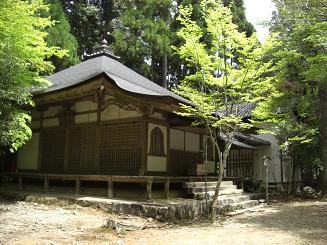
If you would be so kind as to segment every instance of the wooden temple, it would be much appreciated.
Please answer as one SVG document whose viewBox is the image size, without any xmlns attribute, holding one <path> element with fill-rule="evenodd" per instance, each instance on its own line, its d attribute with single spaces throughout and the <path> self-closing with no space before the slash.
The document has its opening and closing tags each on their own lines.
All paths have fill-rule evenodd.
<svg viewBox="0 0 327 245">
<path fill-rule="evenodd" d="M 18 152 L 16 163 L 20 172 L 58 174 L 141 176 L 194 176 L 203 175 L 205 171 L 204 158 L 203 153 L 206 140 L 208 144 L 208 154 L 207 173 L 212 176 L 217 174 L 215 149 L 210 139 L 206 138 L 204 129 L 191 126 L 190 119 L 179 116 L 174 112 L 179 110 L 179 103 L 192 103 L 187 100 L 161 87 L 120 63 L 117 57 L 112 54 L 104 43 L 97 52 L 91 55 L 86 55 L 83 62 L 47 77 L 52 85 L 45 89 L 34 92 L 35 109 L 31 111 L 33 136 L 30 141 Z M 270 143 L 253 136 L 244 135 L 239 137 L 232 148 L 229 160 L 224 170 L 225 177 L 245 177 L 253 175 L 253 165 L 256 158 L 254 152 L 259 148 Z M 246 109 L 250 113 L 251 105 Z"/>
</svg>

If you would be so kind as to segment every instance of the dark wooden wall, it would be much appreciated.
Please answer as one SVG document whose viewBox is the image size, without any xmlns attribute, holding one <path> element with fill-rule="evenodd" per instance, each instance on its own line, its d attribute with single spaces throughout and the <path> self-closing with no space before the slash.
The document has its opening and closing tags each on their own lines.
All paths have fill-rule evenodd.
<svg viewBox="0 0 327 245">
<path fill-rule="evenodd" d="M 183 175 L 181 176 L 189 175 L 192 173 L 196 173 L 196 165 L 199 164 L 203 163 L 203 160 L 202 153 L 198 152 L 190 152 L 181 150 L 177 150 L 171 149 L 170 152 L 170 161 L 169 166 L 170 164 L 171 175 Z"/>
<path fill-rule="evenodd" d="M 106 124 L 101 125 L 91 124 L 76 125 L 64 128 L 43 129 L 41 132 L 40 151 L 40 155 L 41 171 L 64 173 L 89 173 L 87 174 L 97 173 L 133 175 L 137 175 L 142 163 L 142 152 L 143 148 L 142 140 L 143 126 L 142 122 L 136 122 L 134 123 Z"/>
</svg>

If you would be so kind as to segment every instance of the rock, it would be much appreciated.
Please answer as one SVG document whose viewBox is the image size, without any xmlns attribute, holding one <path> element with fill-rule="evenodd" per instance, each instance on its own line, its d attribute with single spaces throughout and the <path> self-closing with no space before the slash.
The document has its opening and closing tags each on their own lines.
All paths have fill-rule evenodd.
<svg viewBox="0 0 327 245">
<path fill-rule="evenodd" d="M 106 224 L 103 226 L 107 228 L 113 229 L 117 228 L 117 221 L 116 221 L 112 219 L 108 219 Z"/>
<path fill-rule="evenodd" d="M 159 207 L 158 212 L 158 214 L 157 217 L 158 215 L 164 218 L 167 218 L 169 213 L 168 211 L 168 207 Z"/>
<path fill-rule="evenodd" d="M 123 241 L 119 240 L 113 242 L 115 243 L 113 244 L 118 245 L 125 245 L 125 243 Z"/>
<path fill-rule="evenodd" d="M 315 192 L 315 191 L 312 187 L 308 186 L 307 186 L 303 187 L 303 189 L 302 194 L 304 198 L 314 198 L 316 197 Z"/>
<path fill-rule="evenodd" d="M 117 234 L 121 234 L 123 230 L 123 229 L 119 227 L 115 227 L 115 230 Z"/>
<path fill-rule="evenodd" d="M 149 218 L 148 217 L 147 222 L 152 222 L 153 220 L 153 218 Z"/>
<path fill-rule="evenodd" d="M 302 195 L 301 189 L 299 185 L 296 190 L 296 191 L 295 195 L 299 197 L 303 196 Z"/>
</svg>

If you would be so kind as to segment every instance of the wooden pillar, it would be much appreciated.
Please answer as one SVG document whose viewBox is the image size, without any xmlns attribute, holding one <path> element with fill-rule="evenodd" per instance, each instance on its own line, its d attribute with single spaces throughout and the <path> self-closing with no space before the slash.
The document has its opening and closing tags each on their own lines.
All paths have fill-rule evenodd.
<svg viewBox="0 0 327 245">
<path fill-rule="evenodd" d="M 151 200 L 152 198 L 152 179 L 150 178 L 147 179 L 146 192 L 146 200 Z"/>
<path fill-rule="evenodd" d="M 18 178 L 18 189 L 21 191 L 23 191 L 23 182 L 22 177 L 19 173 Z"/>
<path fill-rule="evenodd" d="M 109 199 L 113 198 L 113 181 L 111 175 L 108 179 L 108 198 L 111 198 Z"/>
<path fill-rule="evenodd" d="M 98 101 L 97 108 L 97 122 L 100 122 L 101 120 L 102 105 L 102 101 L 100 101 L 102 100 Z"/>
<path fill-rule="evenodd" d="M 166 172 L 169 174 L 171 174 L 171 162 L 170 158 L 171 160 L 170 151 L 170 125 L 168 125 L 167 128 L 167 152 L 166 156 L 167 154 L 166 163 Z"/>
<path fill-rule="evenodd" d="M 43 134 L 42 132 L 43 126 L 43 116 L 44 110 L 43 108 L 40 112 L 40 119 L 39 136 L 38 152 L 37 159 L 37 168 L 39 171 L 42 167 L 42 156 L 43 146 L 42 142 L 43 142 L 42 138 Z"/>
<path fill-rule="evenodd" d="M 70 131 L 66 125 L 65 127 L 65 137 L 64 154 L 64 172 L 66 172 L 69 166 L 68 167 L 69 163 L 69 158 L 70 142 Z"/>
<path fill-rule="evenodd" d="M 48 192 L 49 190 L 49 180 L 47 176 L 45 174 L 44 179 L 44 192 Z"/>
<path fill-rule="evenodd" d="M 142 139 L 143 148 L 142 155 L 142 163 L 139 172 L 139 176 L 144 176 L 145 173 L 147 169 L 147 162 L 148 144 L 148 117 L 146 116 L 143 117 L 142 130 L 143 130 Z"/>
<path fill-rule="evenodd" d="M 95 154 L 94 169 L 95 172 L 98 173 L 100 172 L 100 161 L 99 161 L 101 140 L 101 129 L 99 125 L 97 123 L 96 126 L 96 150 Z"/>
<path fill-rule="evenodd" d="M 240 166 L 236 168 L 236 174 L 235 176 L 239 177 L 243 176 L 243 173 L 240 174 L 240 172 L 242 172 L 241 156 L 241 151 L 239 148 L 238 153 L 239 154 L 238 161 L 238 166 Z"/>
<path fill-rule="evenodd" d="M 103 108 L 103 104 L 104 98 L 103 89 L 101 89 L 100 91 L 99 89 L 97 96 L 96 96 L 98 101 L 97 108 L 97 114 L 96 133 L 96 148 L 94 166 L 94 171 L 97 173 L 101 172 L 100 171 L 100 167 L 99 158 L 100 154 L 101 136 L 101 129 L 99 125 L 99 124 L 101 121 L 101 115 Z"/>
<path fill-rule="evenodd" d="M 78 195 L 80 194 L 80 180 L 78 176 L 76 177 L 75 190 L 75 194 Z"/>
<path fill-rule="evenodd" d="M 165 183 L 165 198 L 169 198 L 169 193 L 170 183 L 170 179 L 171 178 L 167 177 Z"/>
</svg>

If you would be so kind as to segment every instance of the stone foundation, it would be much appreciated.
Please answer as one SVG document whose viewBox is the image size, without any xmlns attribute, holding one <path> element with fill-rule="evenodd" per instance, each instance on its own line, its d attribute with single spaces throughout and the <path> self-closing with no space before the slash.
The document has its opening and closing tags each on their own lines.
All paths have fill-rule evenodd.
<svg viewBox="0 0 327 245">
<path fill-rule="evenodd" d="M 156 202 L 142 202 L 122 200 L 91 197 L 74 196 L 70 195 L 56 194 L 44 194 L 15 192 L 1 192 L 0 196 L 17 200 L 21 200 L 49 204 L 76 204 L 81 206 L 85 206 L 97 208 L 107 212 L 129 214 L 138 216 L 149 217 L 163 221 L 167 220 L 174 221 L 193 220 L 205 216 L 207 212 L 207 205 L 209 208 L 212 201 L 208 200 L 206 205 L 206 200 L 180 199 L 163 199 Z M 258 201 L 254 200 L 250 200 L 248 195 L 243 195 L 241 196 L 221 196 L 218 202 L 217 211 L 218 214 L 224 213 L 229 211 L 233 211 L 237 209 L 250 207 L 257 205 Z"/>
</svg>

